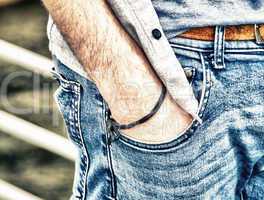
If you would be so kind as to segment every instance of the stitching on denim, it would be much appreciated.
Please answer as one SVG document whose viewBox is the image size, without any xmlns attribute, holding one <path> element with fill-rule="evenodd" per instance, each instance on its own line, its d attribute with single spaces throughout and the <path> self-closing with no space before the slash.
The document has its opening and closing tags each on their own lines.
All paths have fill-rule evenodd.
<svg viewBox="0 0 264 200">
<path fill-rule="evenodd" d="M 79 108 L 78 109 L 79 103 L 79 98 L 80 94 L 73 93 L 73 98 L 71 99 L 70 108 L 70 116 L 72 113 L 72 119 L 69 119 L 69 123 L 68 125 L 70 138 L 77 144 L 78 144 L 78 146 L 82 147 L 83 145 L 81 141 L 80 131 L 79 126 L 78 118 Z"/>
<path fill-rule="evenodd" d="M 75 121 L 75 117 L 73 116 L 73 120 L 71 119 L 64 119 L 65 122 L 67 126 L 68 131 L 68 135 L 70 139 L 72 139 L 74 143 L 80 147 L 82 147 L 79 136 L 75 136 L 76 128 L 77 126 Z M 57 104 L 60 112 L 64 117 L 64 112 L 61 108 L 60 104 L 61 104 L 59 100 L 57 99 L 59 98 L 58 95 L 60 94 L 60 90 L 63 90 L 62 87 L 59 87 L 57 91 L 54 93 L 55 101 Z M 74 110 L 76 110 L 75 105 L 75 100 L 77 95 L 74 93 L 72 94 L 74 95 L 73 98 L 71 100 L 70 105 L 71 109 L 70 112 L 74 114 L 73 115 L 75 115 Z M 67 91 L 65 92 L 69 93 L 72 91 Z"/>
<path fill-rule="evenodd" d="M 203 56 L 201 52 L 200 54 L 200 58 L 204 69 L 203 72 L 203 73 L 205 77 L 205 83 L 204 83 L 205 85 L 204 96 L 202 101 L 204 101 L 200 104 L 202 105 L 199 112 L 200 117 L 203 117 L 204 112 L 208 102 L 209 96 L 210 98 L 210 93 L 212 85 L 211 79 L 211 75 L 206 62 L 205 61 Z"/>
<path fill-rule="evenodd" d="M 68 92 L 72 92 L 78 95 L 80 93 L 80 89 L 81 87 L 80 83 L 73 81 L 65 79 L 61 74 L 54 70 L 50 72 L 52 73 L 52 74 L 55 79 L 59 79 L 58 80 L 60 83 L 61 88 L 65 91 Z"/>
<path fill-rule="evenodd" d="M 81 84 L 77 82 L 73 81 L 70 81 L 64 78 L 63 77 L 62 75 L 55 71 L 53 71 L 53 75 L 54 75 L 61 80 L 58 81 L 61 81 L 60 88 L 66 92 L 71 92 L 73 93 L 73 97 L 70 102 L 70 106 L 71 108 L 70 112 L 73 112 L 73 119 L 69 119 L 69 123 L 68 127 L 69 131 L 69 136 L 75 143 L 77 145 L 81 148 L 82 152 L 81 158 L 80 165 L 83 165 L 85 169 L 81 174 L 79 174 L 80 178 L 79 182 L 77 184 L 77 188 L 81 187 L 82 191 L 80 193 L 80 197 L 74 196 L 77 198 L 81 198 L 79 199 L 85 200 L 86 195 L 87 193 L 86 189 L 86 185 L 87 177 L 89 169 L 89 156 L 82 134 L 80 123 L 80 113 L 81 91 Z"/>
<path fill-rule="evenodd" d="M 103 126 L 106 138 L 105 145 L 106 145 L 107 155 L 107 159 L 109 170 L 111 182 L 111 186 L 112 192 L 111 190 L 113 200 L 115 200 L 117 195 L 116 181 L 114 173 L 112 161 L 111 150 L 110 145 L 108 141 L 110 137 L 110 134 L 107 128 L 107 122 L 108 118 L 107 110 L 108 108 L 106 104 L 103 99 L 102 103 L 102 107 L 103 121 Z"/>
<path fill-rule="evenodd" d="M 81 127 L 80 120 L 81 98 L 81 86 L 78 82 L 79 88 L 78 103 L 77 108 L 78 106 L 77 115 L 77 124 L 79 132 L 79 134 L 81 141 L 83 145 L 82 144 L 82 149 L 85 155 L 84 156 L 86 163 L 84 163 L 85 165 L 85 172 L 83 178 L 84 179 L 83 182 L 83 200 L 87 199 L 86 198 L 87 192 L 86 185 L 88 173 L 90 165 L 90 160 L 87 148 L 86 147 L 85 142 L 83 138 Z"/>
<path fill-rule="evenodd" d="M 71 103 L 72 101 L 71 107 L 74 113 L 73 121 L 75 128 L 74 126 L 74 130 L 78 133 L 77 134 L 75 138 L 74 135 L 70 133 L 69 133 L 71 138 L 79 145 L 82 151 L 81 156 L 80 165 L 84 165 L 82 166 L 86 169 L 84 170 L 82 170 L 80 174 L 80 179 L 78 183 L 77 184 L 77 188 L 79 188 L 82 190 L 80 191 L 79 191 L 81 196 L 79 197 L 83 200 L 85 200 L 87 193 L 86 187 L 87 177 L 89 169 L 89 156 L 82 134 L 80 123 L 80 107 L 81 97 L 80 84 L 76 82 L 76 83 L 79 87 L 78 88 L 78 92 L 76 91 L 74 95 L 75 96 L 72 100 Z"/>
</svg>

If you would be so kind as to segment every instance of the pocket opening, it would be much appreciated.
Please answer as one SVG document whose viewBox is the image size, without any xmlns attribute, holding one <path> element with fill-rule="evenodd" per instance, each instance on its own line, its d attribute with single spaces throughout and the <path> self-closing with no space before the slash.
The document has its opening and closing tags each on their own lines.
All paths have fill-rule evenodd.
<svg viewBox="0 0 264 200">
<path fill-rule="evenodd" d="M 168 141 L 163 141 L 159 143 L 147 143 L 141 140 L 138 140 L 134 138 L 132 138 L 126 135 L 120 131 L 118 133 L 118 137 L 113 136 L 117 139 L 114 141 L 119 141 L 133 147 L 140 148 L 146 150 L 163 150 L 171 148 L 176 146 L 184 141 L 185 141 L 193 134 L 200 124 L 196 119 L 193 119 L 189 125 L 187 126 L 185 130 L 178 134 L 179 136 L 175 138 Z M 202 88 L 200 92 L 199 105 L 198 109 L 197 114 L 201 119 L 202 117 L 209 97 L 211 86 L 211 74 L 209 69 L 207 63 L 205 63 L 202 53 L 200 53 L 201 64 L 202 68 Z M 196 73 L 196 69 L 194 68 L 192 73 Z M 189 83 L 192 85 L 193 80 Z M 194 78 L 194 76 L 196 75 L 192 74 Z"/>
</svg>

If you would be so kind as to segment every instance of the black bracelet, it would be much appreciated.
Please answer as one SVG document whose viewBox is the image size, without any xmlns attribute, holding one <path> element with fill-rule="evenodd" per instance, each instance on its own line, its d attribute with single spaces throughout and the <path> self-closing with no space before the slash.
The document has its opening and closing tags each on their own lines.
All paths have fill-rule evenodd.
<svg viewBox="0 0 264 200">
<path fill-rule="evenodd" d="M 166 94 L 167 91 L 165 86 L 162 83 L 162 89 L 161 94 L 156 104 L 150 112 L 146 115 L 138 120 L 128 124 L 119 124 L 116 120 L 112 118 L 110 111 L 109 113 L 109 117 L 111 129 L 115 131 L 122 129 L 129 129 L 135 127 L 135 126 L 143 123 L 150 119 L 150 118 L 154 116 L 160 108 L 165 98 Z"/>
</svg>

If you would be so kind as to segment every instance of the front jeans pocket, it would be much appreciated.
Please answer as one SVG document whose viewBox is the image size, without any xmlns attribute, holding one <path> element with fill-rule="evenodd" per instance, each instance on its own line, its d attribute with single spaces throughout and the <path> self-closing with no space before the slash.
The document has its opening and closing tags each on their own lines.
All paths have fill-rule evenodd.
<svg viewBox="0 0 264 200">
<path fill-rule="evenodd" d="M 200 118 L 203 118 L 203 114 L 206 107 L 207 102 L 210 95 L 211 83 L 211 72 L 209 68 L 209 64 L 205 61 L 203 56 L 204 55 L 200 54 L 200 61 L 194 61 L 191 58 L 183 56 L 177 56 L 181 62 L 187 78 L 192 87 L 195 96 L 199 102 L 199 109 L 198 114 Z M 195 131 L 200 124 L 197 120 L 194 119 L 185 130 L 173 139 L 167 142 L 163 141 L 159 143 L 147 143 L 142 141 L 136 140 L 126 136 L 122 131 L 123 130 L 118 130 L 110 133 L 113 137 L 112 141 L 118 139 L 118 141 L 128 145 L 133 146 L 137 148 L 141 148 L 145 150 L 162 150 L 171 148 L 182 142 L 187 140 Z M 106 116 L 106 122 L 108 119 Z"/>
<path fill-rule="evenodd" d="M 195 142 L 204 132 L 200 130 L 203 126 L 195 119 L 180 136 L 166 143 L 150 144 L 134 140 L 127 137 L 120 133 L 118 138 L 112 142 L 110 146 L 111 154 L 111 160 L 113 171 L 115 175 L 116 189 L 116 195 L 118 200 L 126 199 L 128 200 L 151 199 L 155 200 L 168 199 L 183 199 L 198 200 L 205 199 L 203 195 L 205 188 L 203 184 L 210 185 L 211 181 L 206 180 L 206 183 L 198 181 L 213 170 L 208 170 L 198 158 L 203 155 L 198 145 L 202 140 Z M 189 60 L 191 59 L 179 56 L 178 57 L 181 62 L 187 77 L 193 89 L 195 96 L 199 102 L 199 109 L 198 114 L 202 119 L 206 120 L 206 116 L 203 115 L 210 95 L 211 86 L 211 72 L 209 68 L 209 64 L 205 61 L 202 54 L 200 54 L 201 58 L 200 62 Z"/>
</svg>

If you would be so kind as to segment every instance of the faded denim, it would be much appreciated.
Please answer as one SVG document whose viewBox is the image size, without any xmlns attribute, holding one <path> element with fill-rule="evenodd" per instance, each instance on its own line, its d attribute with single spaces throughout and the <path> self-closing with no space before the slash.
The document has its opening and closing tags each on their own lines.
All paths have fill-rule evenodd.
<svg viewBox="0 0 264 200">
<path fill-rule="evenodd" d="M 175 54 L 183 67 L 190 84 L 199 103 L 199 115 L 203 120 L 202 125 L 195 121 L 182 136 L 166 143 L 156 144 L 147 144 L 129 139 L 120 132 L 118 137 L 110 137 L 114 135 L 107 129 L 108 107 L 94 83 L 79 75 L 57 60 L 57 65 L 54 73 L 60 84 L 55 94 L 55 98 L 58 103 L 68 129 L 69 137 L 79 151 L 79 158 L 76 163 L 76 169 L 72 200 L 190 200 L 264 200 L 264 194 L 264 56 L 264 46 L 253 41 L 223 41 L 224 48 L 216 48 L 214 42 L 209 42 L 186 39 L 175 37 L 170 42 Z M 215 59 L 223 55 L 224 67 L 217 68 L 215 64 Z"/>
</svg>

